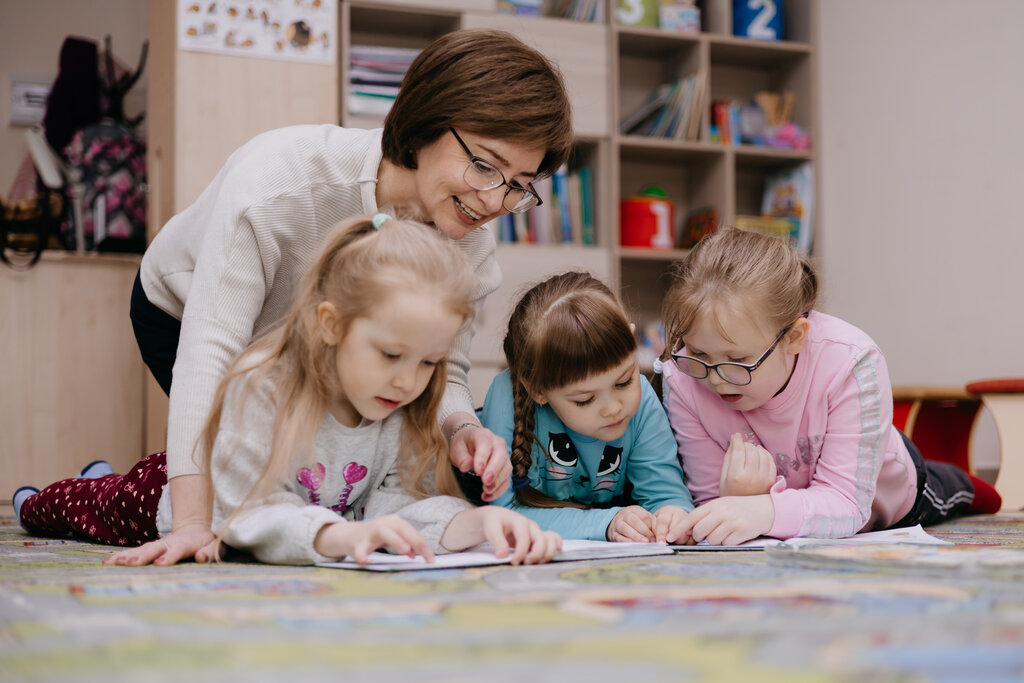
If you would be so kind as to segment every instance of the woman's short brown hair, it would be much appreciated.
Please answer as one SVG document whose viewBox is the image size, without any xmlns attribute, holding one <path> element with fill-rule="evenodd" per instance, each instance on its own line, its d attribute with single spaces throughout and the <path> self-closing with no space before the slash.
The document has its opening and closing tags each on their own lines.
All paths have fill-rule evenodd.
<svg viewBox="0 0 1024 683">
<path fill-rule="evenodd" d="M 418 150 L 438 139 L 452 127 L 485 137 L 545 149 L 545 154 L 538 171 L 540 177 L 549 175 L 568 160 L 573 140 L 571 107 L 559 69 L 538 51 L 504 31 L 467 29 L 444 34 L 421 52 L 408 69 L 397 97 L 383 124 L 383 155 L 388 161 L 415 170 Z"/>
</svg>

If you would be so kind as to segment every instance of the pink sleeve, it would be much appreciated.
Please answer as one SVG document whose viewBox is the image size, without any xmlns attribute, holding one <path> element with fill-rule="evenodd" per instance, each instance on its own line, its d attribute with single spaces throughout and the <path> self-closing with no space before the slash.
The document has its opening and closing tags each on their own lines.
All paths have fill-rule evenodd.
<svg viewBox="0 0 1024 683">
<path fill-rule="evenodd" d="M 827 424 L 820 452 L 808 488 L 787 489 L 779 482 L 770 493 L 775 509 L 775 521 L 768 535 L 783 539 L 798 536 L 833 538 L 849 536 L 861 530 L 869 520 L 878 477 L 892 423 L 892 398 L 887 369 L 884 359 L 877 347 L 868 347 L 855 356 L 850 371 L 825 392 Z"/>
<path fill-rule="evenodd" d="M 684 473 L 684 480 L 698 506 L 719 496 L 720 475 L 725 449 L 710 436 L 696 413 L 696 405 L 687 387 L 680 387 L 682 375 L 674 374 L 667 367 L 664 379 L 664 402 L 671 426 L 675 436 Z"/>
</svg>

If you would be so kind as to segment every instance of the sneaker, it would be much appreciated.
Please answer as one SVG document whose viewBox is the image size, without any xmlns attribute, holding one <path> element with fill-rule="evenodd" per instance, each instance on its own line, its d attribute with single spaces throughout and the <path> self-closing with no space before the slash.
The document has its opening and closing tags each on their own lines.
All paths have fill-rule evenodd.
<svg viewBox="0 0 1024 683">
<path fill-rule="evenodd" d="M 14 509 L 19 525 L 21 525 L 21 518 L 20 513 L 22 506 L 26 500 L 34 494 L 39 493 L 39 489 L 29 486 L 23 486 L 17 489 L 12 498 L 12 501 Z"/>
<path fill-rule="evenodd" d="M 112 466 L 107 462 L 102 460 L 98 460 L 90 463 L 84 467 L 77 478 L 82 478 L 93 479 L 103 477 L 114 473 Z"/>
</svg>

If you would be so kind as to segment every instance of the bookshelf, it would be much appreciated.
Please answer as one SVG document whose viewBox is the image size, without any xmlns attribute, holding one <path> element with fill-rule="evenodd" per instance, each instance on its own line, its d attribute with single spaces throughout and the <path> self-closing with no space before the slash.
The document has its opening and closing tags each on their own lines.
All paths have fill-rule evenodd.
<svg viewBox="0 0 1024 683">
<path fill-rule="evenodd" d="M 701 0 L 702 32 L 689 34 L 618 25 L 615 0 L 604 0 L 601 22 L 498 13 L 496 0 L 339 0 L 338 61 L 332 65 L 314 65 L 181 51 L 175 44 L 173 3 L 150 2 L 151 77 L 150 106 L 151 167 L 154 180 L 151 231 L 154 235 L 166 219 L 192 202 L 234 149 L 259 132 L 288 124 L 335 121 L 346 127 L 372 128 L 382 124 L 383 115 L 350 113 L 348 106 L 351 46 L 364 45 L 422 49 L 441 34 L 461 28 L 498 28 L 512 32 L 551 58 L 562 70 L 573 106 L 576 143 L 569 171 L 588 167 L 592 186 L 593 244 L 499 244 L 497 255 L 506 282 L 487 302 L 470 354 L 474 369 L 469 382 L 478 403 L 503 361 L 500 343 L 510 303 L 526 284 L 570 268 L 588 269 L 620 291 L 640 327 L 658 318 L 670 266 L 684 251 L 620 247 L 619 203 L 652 183 L 661 186 L 675 206 L 673 231 L 678 233 L 688 212 L 712 205 L 723 223 L 733 222 L 738 215 L 758 214 L 766 177 L 816 159 L 814 149 L 799 151 L 711 142 L 707 119 L 702 120 L 694 139 L 661 139 L 619 133 L 618 123 L 662 83 L 703 71 L 707 99 L 751 99 L 760 89 L 795 93 L 794 122 L 815 135 L 815 53 L 811 29 L 817 0 L 778 0 L 785 16 L 786 40 L 766 42 L 732 36 L 732 0 Z M 544 15 L 565 4 L 560 0 L 542 0 Z M 146 435 L 162 433 L 159 421 L 150 419 Z M 273 103 L 255 108 L 252 102 Z"/>
<path fill-rule="evenodd" d="M 738 216 L 759 214 L 766 179 L 771 175 L 815 160 L 813 137 L 815 130 L 815 58 L 812 37 L 815 0 L 788 0 L 781 3 L 785 20 L 785 40 L 760 41 L 732 36 L 732 0 L 706 0 L 702 4 L 702 31 L 698 34 L 671 33 L 657 29 L 610 24 L 615 61 L 613 118 L 617 121 L 638 107 L 659 84 L 694 73 L 706 72 L 707 80 L 700 134 L 694 141 L 612 133 L 614 191 L 619 199 L 635 195 L 647 184 L 661 185 L 675 206 L 676 230 L 680 230 L 688 212 L 709 205 L 717 210 L 720 224 L 733 224 Z M 793 122 L 812 134 L 812 146 L 806 150 L 783 149 L 752 145 L 711 142 L 707 104 L 716 100 L 752 100 L 755 93 L 763 90 L 794 93 Z M 658 251 L 610 246 L 615 253 L 620 291 L 640 322 L 657 319 L 673 262 L 686 253 L 681 249 Z"/>
<path fill-rule="evenodd" d="M 793 121 L 814 137 L 815 53 L 812 36 L 816 0 L 779 0 L 784 18 L 784 40 L 762 41 L 732 36 L 732 0 L 701 1 L 702 29 L 700 33 L 677 33 L 659 29 L 619 25 L 614 0 L 606 0 L 602 22 L 583 22 L 550 17 L 517 16 L 496 12 L 494 0 L 462 0 L 442 3 L 411 0 L 341 0 L 340 111 L 342 126 L 379 126 L 382 119 L 349 114 L 345 103 L 348 46 L 356 43 L 420 48 L 442 33 L 460 28 L 498 28 L 510 31 L 551 58 L 563 71 L 573 105 L 577 143 L 573 163 L 590 167 L 593 177 L 595 246 L 499 244 L 498 256 L 507 284 L 491 298 L 474 345 L 473 367 L 488 378 L 501 366 L 500 333 L 510 301 L 521 285 L 571 267 L 589 268 L 618 289 L 640 324 L 657 319 L 672 263 L 686 252 L 680 249 L 660 250 L 619 246 L 619 200 L 638 194 L 646 185 L 660 185 L 676 208 L 673 228 L 678 236 L 688 211 L 713 206 L 722 224 L 731 224 L 737 216 L 759 214 L 766 177 L 815 159 L 814 148 L 798 150 L 712 142 L 706 106 L 695 140 L 620 134 L 617 123 L 644 102 L 659 85 L 703 71 L 706 105 L 716 99 L 751 101 L 758 90 L 794 93 Z M 545 15 L 559 3 L 544 2 Z"/>
</svg>

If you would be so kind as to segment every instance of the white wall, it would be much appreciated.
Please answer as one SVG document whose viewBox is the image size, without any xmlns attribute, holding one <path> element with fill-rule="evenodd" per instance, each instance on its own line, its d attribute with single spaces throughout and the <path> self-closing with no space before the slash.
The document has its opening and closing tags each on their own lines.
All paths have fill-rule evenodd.
<svg viewBox="0 0 1024 683">
<path fill-rule="evenodd" d="M 142 43 L 148 34 L 148 4 L 140 0 L 0 0 L 0 195 L 6 198 L 18 169 L 27 152 L 24 136 L 25 126 L 10 124 L 10 83 L 12 78 L 25 77 L 51 81 L 57 76 L 60 50 L 65 38 L 70 35 L 95 40 L 102 51 L 104 35 L 111 34 L 113 54 L 123 63 L 133 69 L 137 65 Z M 125 109 L 130 116 L 145 110 L 146 71 L 126 98 Z"/>
<path fill-rule="evenodd" d="M 886 354 L 893 383 L 961 386 L 972 379 L 1024 375 L 1024 224 L 1024 39 L 1024 2 L 1013 0 L 825 0 L 819 3 L 819 69 L 820 237 L 816 250 L 825 280 L 824 310 L 857 324 L 874 337 Z"/>
</svg>

